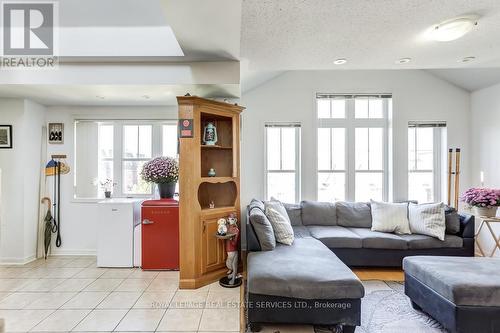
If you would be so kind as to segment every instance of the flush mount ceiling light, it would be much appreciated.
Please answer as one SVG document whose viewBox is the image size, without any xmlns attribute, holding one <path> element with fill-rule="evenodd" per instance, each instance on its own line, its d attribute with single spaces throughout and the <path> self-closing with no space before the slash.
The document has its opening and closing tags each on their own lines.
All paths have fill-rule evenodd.
<svg viewBox="0 0 500 333">
<path fill-rule="evenodd" d="M 336 59 L 334 62 L 335 65 L 341 65 L 347 63 L 347 59 L 343 58 L 338 58 L 340 59 Z"/>
<path fill-rule="evenodd" d="M 395 62 L 398 64 L 406 64 L 410 62 L 411 62 L 411 58 L 403 58 L 399 59 Z"/>
<path fill-rule="evenodd" d="M 460 60 L 460 62 L 465 63 L 473 61 L 476 59 L 474 56 L 470 56 L 466 57 Z"/>
<path fill-rule="evenodd" d="M 470 15 L 466 16 L 463 16 L 444 21 L 434 26 L 429 30 L 430 38 L 437 41 L 452 41 L 458 39 L 462 37 L 473 29 L 478 23 L 479 16 L 475 15 Z"/>
</svg>

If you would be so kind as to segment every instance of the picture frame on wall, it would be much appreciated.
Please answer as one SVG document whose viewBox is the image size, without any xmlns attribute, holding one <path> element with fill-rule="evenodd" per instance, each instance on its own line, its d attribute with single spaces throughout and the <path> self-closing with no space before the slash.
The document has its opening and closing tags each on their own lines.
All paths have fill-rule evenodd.
<svg viewBox="0 0 500 333">
<path fill-rule="evenodd" d="M 0 149 L 12 149 L 12 125 L 0 125 Z"/>
<path fill-rule="evenodd" d="M 63 144 L 64 142 L 64 124 L 62 123 L 49 123 L 47 128 L 48 130 L 48 143 L 51 144 Z"/>
</svg>

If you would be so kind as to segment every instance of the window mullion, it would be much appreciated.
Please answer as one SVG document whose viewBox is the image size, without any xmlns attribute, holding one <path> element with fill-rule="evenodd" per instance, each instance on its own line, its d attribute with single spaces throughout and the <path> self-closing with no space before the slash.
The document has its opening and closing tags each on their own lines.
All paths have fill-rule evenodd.
<svg viewBox="0 0 500 333">
<path fill-rule="evenodd" d="M 353 98 L 346 100 L 347 110 L 347 124 L 346 128 L 347 136 L 346 140 L 347 142 L 346 156 L 347 154 L 346 183 L 346 199 L 350 201 L 354 201 L 355 197 L 355 123 L 354 115 L 355 111 L 354 107 L 355 103 Z"/>
<path fill-rule="evenodd" d="M 113 175 L 114 181 L 116 185 L 118 196 L 122 197 L 124 196 L 123 187 L 122 159 L 123 153 L 122 148 L 123 150 L 123 123 L 116 121 L 118 122 L 114 122 L 113 157 L 114 155 L 113 171 Z"/>
</svg>

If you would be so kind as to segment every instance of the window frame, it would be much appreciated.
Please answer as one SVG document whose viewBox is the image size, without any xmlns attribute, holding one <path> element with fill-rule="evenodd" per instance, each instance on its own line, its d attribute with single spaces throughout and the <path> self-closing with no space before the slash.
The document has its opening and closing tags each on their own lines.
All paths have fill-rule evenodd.
<svg viewBox="0 0 500 333">
<path fill-rule="evenodd" d="M 392 94 L 330 94 L 316 93 L 314 100 L 316 112 L 315 114 L 316 122 L 316 142 L 315 161 L 316 165 L 315 180 L 315 190 L 316 200 L 318 200 L 319 189 L 318 180 L 319 173 L 345 173 L 345 201 L 355 201 L 356 173 L 382 173 L 382 200 L 387 201 L 389 196 L 389 116 L 392 98 Z M 355 151 L 355 134 L 356 128 L 382 128 L 383 135 L 382 150 L 383 148 L 382 166 L 383 170 L 356 170 Z M 333 170 L 320 170 L 318 167 L 318 155 L 319 139 L 318 128 L 345 128 L 345 171 Z M 371 98 L 382 98 L 382 118 L 355 118 L 355 98 Z M 345 114 L 345 118 L 319 118 L 318 100 L 322 98 L 345 98 L 346 102 Z"/>
<path fill-rule="evenodd" d="M 173 119 L 74 119 L 75 132 L 74 147 L 75 152 L 77 151 L 76 132 L 76 124 L 79 122 L 93 122 L 98 123 L 98 126 L 105 125 L 113 125 L 113 157 L 100 159 L 98 154 L 98 163 L 101 161 L 111 161 L 113 164 L 113 182 L 117 184 L 113 187 L 113 196 L 120 198 L 148 198 L 154 195 L 155 188 L 151 185 L 151 191 L 145 194 L 133 193 L 125 193 L 123 190 L 123 174 L 124 170 L 123 165 L 125 161 L 148 161 L 158 156 L 162 156 L 163 152 L 163 125 L 173 125 L 177 128 L 178 121 Z M 151 140 L 151 157 L 145 158 L 128 158 L 123 156 L 123 129 L 125 125 L 133 125 L 137 126 L 144 125 L 152 125 Z M 76 173 L 79 170 L 75 170 L 75 190 L 76 188 Z M 78 199 L 77 193 L 75 191 L 74 198 Z M 178 157 L 178 151 L 176 157 Z"/>
<path fill-rule="evenodd" d="M 301 129 L 302 125 L 298 122 L 265 122 L 264 125 L 264 198 L 268 199 L 268 173 L 295 173 L 295 203 L 301 202 Z M 267 147 L 268 139 L 268 135 L 267 128 L 295 128 L 295 170 L 268 170 L 268 151 Z M 282 164 L 281 149 L 282 142 L 280 143 L 280 168 Z M 280 140 L 281 142 L 281 134 L 280 136 Z"/>
<path fill-rule="evenodd" d="M 438 202 L 443 201 L 443 162 L 443 147 L 444 143 L 443 132 L 446 128 L 446 122 L 422 122 L 410 121 L 407 128 L 408 132 L 411 128 L 415 129 L 414 151 L 415 157 L 415 169 L 410 169 L 409 156 L 409 142 L 407 147 L 408 153 L 408 185 L 410 176 L 413 173 L 432 173 L 433 177 L 433 195 L 432 202 Z M 433 143 L 432 148 L 433 164 L 432 162 L 433 169 L 419 169 L 417 161 L 417 150 L 418 146 L 417 139 L 417 132 L 418 128 L 429 128 L 429 127 L 433 129 Z M 408 186 L 407 192 L 407 196 L 411 201 L 410 190 L 410 186 Z"/>
</svg>

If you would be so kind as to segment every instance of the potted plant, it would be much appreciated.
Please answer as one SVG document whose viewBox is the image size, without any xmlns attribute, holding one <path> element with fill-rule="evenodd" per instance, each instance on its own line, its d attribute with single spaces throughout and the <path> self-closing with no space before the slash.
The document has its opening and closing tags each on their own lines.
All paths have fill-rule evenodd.
<svg viewBox="0 0 500 333">
<path fill-rule="evenodd" d="M 158 184 L 159 193 L 161 198 L 173 198 L 177 181 L 179 177 L 179 167 L 176 159 L 169 157 L 158 157 L 145 163 L 141 172 L 141 177 L 147 182 Z"/>
<path fill-rule="evenodd" d="M 104 190 L 105 198 L 111 198 L 111 195 L 113 187 L 117 184 L 110 179 L 106 179 L 105 181 L 101 181 L 100 184 L 101 188 Z"/>
<path fill-rule="evenodd" d="M 474 214 L 478 216 L 491 217 L 495 217 L 496 215 L 497 209 L 500 204 L 500 190 L 496 189 L 478 188 L 471 188 L 466 191 L 462 196 L 461 200 L 473 208 Z"/>
</svg>

